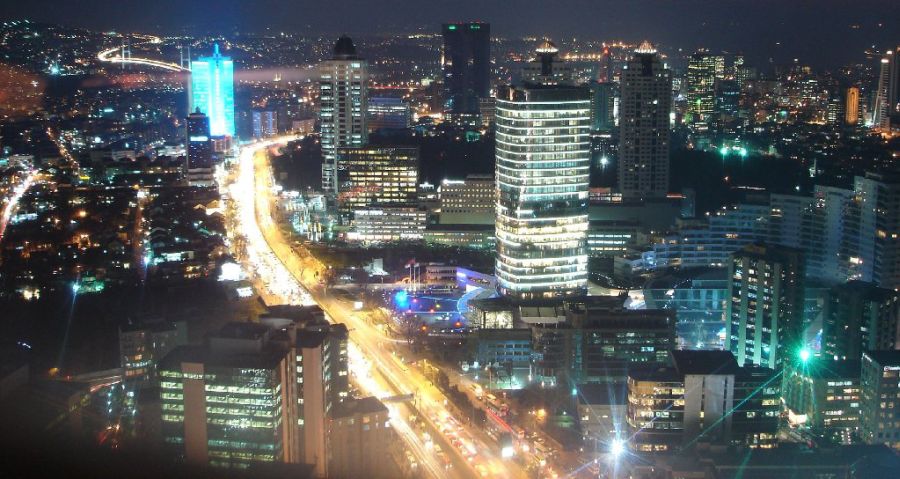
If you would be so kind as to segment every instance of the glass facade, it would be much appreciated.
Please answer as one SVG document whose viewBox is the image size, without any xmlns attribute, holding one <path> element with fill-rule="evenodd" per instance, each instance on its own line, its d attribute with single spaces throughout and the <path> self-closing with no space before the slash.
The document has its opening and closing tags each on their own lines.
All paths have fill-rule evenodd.
<svg viewBox="0 0 900 479">
<path fill-rule="evenodd" d="M 588 227 L 588 202 L 590 155 L 590 95 L 586 88 L 554 87 L 508 87 L 501 90 L 497 100 L 496 165 L 496 179 L 498 191 L 496 228 L 497 248 L 496 272 L 500 289 L 504 295 L 520 299 L 559 297 L 585 294 L 587 286 L 587 264 L 586 239 Z"/>
<path fill-rule="evenodd" d="M 165 442 L 177 448 L 185 445 L 185 404 L 190 401 L 201 401 L 205 408 L 206 436 L 206 448 L 209 464 L 213 466 L 245 469 L 257 462 L 284 462 L 282 398 L 282 379 L 279 368 L 274 369 L 242 368 L 214 368 L 202 374 L 187 373 L 173 368 L 160 371 L 162 427 Z M 192 378 L 202 382 L 204 397 L 186 398 L 184 381 Z"/>
<path fill-rule="evenodd" d="M 235 136 L 234 89 L 233 83 L 234 67 L 233 62 L 230 58 L 221 56 L 217 45 L 212 57 L 203 57 L 191 63 L 191 111 L 199 110 L 209 117 L 211 136 Z"/>
<path fill-rule="evenodd" d="M 450 117 L 477 116 L 479 109 L 479 99 L 488 97 L 490 93 L 490 25 L 486 23 L 456 23 L 454 24 L 444 24 L 442 29 L 443 39 L 442 64 L 445 105 L 445 112 Z"/>
<path fill-rule="evenodd" d="M 359 148 L 341 148 L 337 150 L 339 192 L 338 200 L 342 213 L 351 214 L 357 209 L 377 205 L 416 206 L 418 199 L 417 192 L 419 161 L 419 152 L 417 147 L 373 147 Z"/>
</svg>

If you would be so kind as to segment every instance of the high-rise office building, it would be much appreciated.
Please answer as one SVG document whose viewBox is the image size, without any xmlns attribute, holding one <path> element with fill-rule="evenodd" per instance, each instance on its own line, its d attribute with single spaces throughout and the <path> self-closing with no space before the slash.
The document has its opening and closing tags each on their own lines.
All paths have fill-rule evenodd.
<svg viewBox="0 0 900 479">
<path fill-rule="evenodd" d="M 817 357 L 804 362 L 791 363 L 784 371 L 783 399 L 785 405 L 789 411 L 789 420 L 793 423 L 801 424 L 814 434 L 836 443 L 852 443 L 859 427 L 861 398 L 860 381 L 861 360 L 834 360 L 828 357 Z"/>
<path fill-rule="evenodd" d="M 542 379 L 553 377 L 579 383 L 614 383 L 623 381 L 629 368 L 639 366 L 665 366 L 669 360 L 668 352 L 676 347 L 675 312 L 670 310 L 630 310 L 621 308 L 621 301 L 593 298 L 589 297 L 583 302 L 573 302 L 566 316 L 566 323 L 532 327 L 533 349 L 537 358 L 533 363 L 534 374 Z"/>
<path fill-rule="evenodd" d="M 687 87 L 688 112 L 691 117 L 689 123 L 704 132 L 714 112 L 715 98 L 715 82 L 724 78 L 725 70 L 725 60 L 723 56 L 711 54 L 705 51 L 698 51 L 689 58 L 686 77 Z"/>
<path fill-rule="evenodd" d="M 419 168 L 419 147 L 383 146 L 369 146 L 358 148 L 337 148 L 338 170 L 338 204 L 343 214 L 351 215 L 355 210 L 372 206 L 416 206 L 418 200 L 417 191 Z"/>
<path fill-rule="evenodd" d="M 792 357 L 802 349 L 804 260 L 800 250 L 788 247 L 754 244 L 732 254 L 729 264 L 729 300 L 726 306 L 726 325 L 728 329 L 730 349 L 737 359 L 739 365 L 753 365 L 778 369 L 788 357 Z"/>
<path fill-rule="evenodd" d="M 213 146 L 211 137 L 209 117 L 200 112 L 199 107 L 195 112 L 190 114 L 186 120 L 187 157 L 185 163 L 186 172 L 185 176 L 190 186 L 207 187 L 215 185 L 214 170 Z"/>
<path fill-rule="evenodd" d="M 497 98 L 496 167 L 495 176 L 498 188 L 496 230 L 497 249 L 496 270 L 500 290 L 505 296 L 522 299 L 585 295 L 587 286 L 587 262 L 586 237 L 588 226 L 588 197 L 590 158 L 590 97 L 587 88 L 533 85 L 501 88 Z"/>
<path fill-rule="evenodd" d="M 330 477 L 328 470 L 328 443 L 328 419 L 338 404 L 348 399 L 349 393 L 349 384 L 347 346 L 349 332 L 344 324 L 321 324 L 311 325 L 297 331 L 294 350 L 297 375 L 297 423 L 299 427 L 298 439 L 300 454 L 300 463 L 315 464 L 315 471 L 319 477 Z"/>
<path fill-rule="evenodd" d="M 862 394 L 861 409 L 860 434 L 864 442 L 871 444 L 885 444 L 896 450 L 900 448 L 900 388 L 900 351 L 895 350 L 887 351 L 870 351 L 863 353 L 860 383 Z"/>
<path fill-rule="evenodd" d="M 191 62 L 191 111 L 198 110 L 209 117 L 210 134 L 215 137 L 226 136 L 235 137 L 234 85 L 234 64 L 230 58 L 221 55 L 218 45 L 215 45 L 213 55 L 209 57 L 203 57 Z"/>
<path fill-rule="evenodd" d="M 714 112 L 717 119 L 723 117 L 732 119 L 737 117 L 740 105 L 740 98 L 741 92 L 739 84 L 736 80 L 729 80 L 720 80 L 715 83 L 715 97 Z"/>
<path fill-rule="evenodd" d="M 733 355 L 727 351 L 672 351 L 672 368 L 635 368 L 628 372 L 627 407 L 626 419 L 628 427 L 629 448 L 636 453 L 673 452 L 697 443 L 710 443 L 758 448 L 772 448 L 776 444 L 780 410 L 778 372 L 770 368 L 739 367 Z"/>
<path fill-rule="evenodd" d="M 857 360 L 865 350 L 884 350 L 895 349 L 900 343 L 900 294 L 893 290 L 877 287 L 873 284 L 859 281 L 852 281 L 835 286 L 829 291 L 823 311 L 822 348 L 823 354 L 828 358 Z"/>
<path fill-rule="evenodd" d="M 202 346 L 180 346 L 168 354 L 159 364 L 162 417 L 162 434 L 167 447 L 190 463 L 242 469 L 261 463 L 300 463 L 297 435 L 296 365 L 290 351 L 269 342 L 271 331 L 265 326 L 254 323 L 230 323 Z"/>
<path fill-rule="evenodd" d="M 266 324 L 241 322 L 228 323 L 219 331 L 211 335 L 205 345 L 177 347 L 159 363 L 162 410 L 162 431 L 165 443 L 177 455 L 192 463 L 244 469 L 263 463 L 313 464 L 316 477 L 328 477 L 328 419 L 336 405 L 349 397 L 349 385 L 347 348 L 348 332 L 344 325 L 315 320 L 300 322 L 280 319 L 266 319 Z"/>
<path fill-rule="evenodd" d="M 465 121 L 474 122 L 478 120 L 479 99 L 490 97 L 491 58 L 490 51 L 490 25 L 486 23 L 449 23 L 442 26 L 443 42 L 442 63 L 444 86 L 444 113 L 453 121 Z"/>
<path fill-rule="evenodd" d="M 278 116 L 276 111 L 266 110 L 254 110 L 252 113 L 252 119 L 253 137 L 256 139 L 267 138 L 277 135 L 278 131 Z"/>
<path fill-rule="evenodd" d="M 859 122 L 860 100 L 860 89 L 854 85 L 845 90 L 844 123 L 847 125 L 855 125 Z"/>
<path fill-rule="evenodd" d="M 401 98 L 381 97 L 368 98 L 368 128 L 370 132 L 376 132 L 383 129 L 404 129 L 409 128 L 411 121 L 411 114 L 409 102 Z"/>
<path fill-rule="evenodd" d="M 615 127 L 618 86 L 616 83 L 608 82 L 601 82 L 591 81 L 589 85 L 591 93 L 591 128 L 593 132 L 609 132 Z"/>
<path fill-rule="evenodd" d="M 468 175 L 465 180 L 444 180 L 439 188 L 440 214 L 440 224 L 479 225 L 494 225 L 496 214 L 496 189 L 494 178 L 490 175 Z"/>
<path fill-rule="evenodd" d="M 619 127 L 620 131 L 618 174 L 618 187 L 624 199 L 636 199 L 665 197 L 669 187 L 669 128 L 672 99 L 672 79 L 670 71 L 664 66 L 652 45 L 645 42 L 636 51 L 622 72 Z"/>
<path fill-rule="evenodd" d="M 338 193 L 338 184 L 337 147 L 360 147 L 368 144 L 367 109 L 368 69 L 366 61 L 357 55 L 355 46 L 349 37 L 343 36 L 336 41 L 332 58 L 319 64 L 319 114 L 322 152 L 323 156 L 322 175 L 322 190 L 334 194 Z"/>
</svg>

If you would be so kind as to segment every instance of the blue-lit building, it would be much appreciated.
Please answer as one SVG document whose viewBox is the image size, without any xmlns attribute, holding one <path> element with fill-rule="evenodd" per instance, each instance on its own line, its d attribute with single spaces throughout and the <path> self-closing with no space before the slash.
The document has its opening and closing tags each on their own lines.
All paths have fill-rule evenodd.
<svg viewBox="0 0 900 479">
<path fill-rule="evenodd" d="M 234 69 L 233 61 L 229 57 L 225 57 L 220 54 L 217 44 L 211 57 L 203 57 L 191 63 L 191 111 L 199 110 L 209 117 L 211 135 L 215 137 L 228 136 L 235 137 L 234 83 L 233 79 Z"/>
</svg>

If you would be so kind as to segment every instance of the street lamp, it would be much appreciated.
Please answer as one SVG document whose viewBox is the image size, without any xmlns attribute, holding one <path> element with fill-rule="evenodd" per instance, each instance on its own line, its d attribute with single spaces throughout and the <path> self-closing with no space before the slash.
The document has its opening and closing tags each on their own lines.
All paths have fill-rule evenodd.
<svg viewBox="0 0 900 479">
<path fill-rule="evenodd" d="M 621 439 L 617 438 L 612 441 L 610 448 L 610 454 L 616 459 L 620 457 L 625 451 L 625 442 Z"/>
</svg>

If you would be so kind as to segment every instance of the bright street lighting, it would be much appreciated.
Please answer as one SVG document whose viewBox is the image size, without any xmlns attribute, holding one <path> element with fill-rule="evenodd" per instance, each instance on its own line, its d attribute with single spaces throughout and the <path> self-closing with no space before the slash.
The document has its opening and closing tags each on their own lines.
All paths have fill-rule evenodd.
<svg viewBox="0 0 900 479">
<path fill-rule="evenodd" d="M 616 458 L 622 455 L 625 451 L 625 442 L 621 439 L 616 438 L 612 441 L 610 449 L 610 453 Z"/>
</svg>

